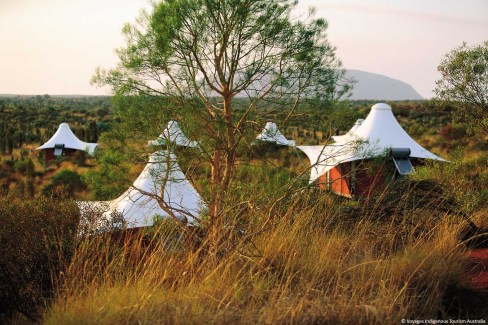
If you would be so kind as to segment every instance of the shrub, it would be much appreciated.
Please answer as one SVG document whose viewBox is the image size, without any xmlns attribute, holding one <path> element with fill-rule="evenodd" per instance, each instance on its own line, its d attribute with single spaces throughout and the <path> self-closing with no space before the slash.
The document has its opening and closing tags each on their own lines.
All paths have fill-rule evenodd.
<svg viewBox="0 0 488 325">
<path fill-rule="evenodd" d="M 67 196 L 68 197 L 72 197 L 75 192 L 79 192 L 85 189 L 86 185 L 83 181 L 81 177 L 77 172 L 67 169 L 63 169 L 54 175 L 51 180 L 49 184 L 44 187 L 43 192 L 44 195 L 59 197 Z"/>
<path fill-rule="evenodd" d="M 14 170 L 24 175 L 28 175 L 31 176 L 33 175 L 35 171 L 35 167 L 31 159 L 19 159 L 21 160 L 16 160 L 14 163 Z"/>
<path fill-rule="evenodd" d="M 456 124 L 449 124 L 440 129 L 439 133 L 444 139 L 449 141 L 462 139 L 466 137 L 466 130 L 462 125 Z"/>
<path fill-rule="evenodd" d="M 0 312 L 12 315 L 16 312 L 20 313 L 33 320 L 38 318 L 45 299 L 52 296 L 54 287 L 71 256 L 79 217 L 78 209 L 73 202 L 65 201 L 55 201 L 44 198 L 33 200 L 27 200 L 11 197 L 1 197 L 0 202 Z"/>
<path fill-rule="evenodd" d="M 431 161 L 427 161 L 427 164 L 423 167 L 416 169 L 416 173 L 414 177 L 419 180 L 425 179 L 434 181 L 443 186 L 446 192 L 449 192 L 459 203 L 462 209 L 467 215 L 471 215 L 476 211 L 485 207 L 488 200 L 488 174 L 487 170 L 488 162 L 488 155 L 483 154 L 476 158 L 467 160 L 462 151 L 457 151 L 452 154 L 452 161 L 445 163 L 438 163 Z"/>
</svg>

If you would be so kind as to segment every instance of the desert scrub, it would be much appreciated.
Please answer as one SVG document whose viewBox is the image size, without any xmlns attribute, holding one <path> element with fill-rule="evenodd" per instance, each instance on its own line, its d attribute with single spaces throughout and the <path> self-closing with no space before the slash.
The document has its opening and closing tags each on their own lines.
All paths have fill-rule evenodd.
<svg viewBox="0 0 488 325">
<path fill-rule="evenodd" d="M 445 213 L 440 217 L 435 209 L 423 210 L 422 220 L 426 225 L 420 227 L 406 217 L 388 220 L 367 213 L 347 219 L 345 212 L 355 211 L 348 208 L 344 211 L 340 202 L 313 192 L 304 191 L 294 197 L 286 209 L 278 211 L 279 215 L 270 216 L 264 206 L 240 217 L 252 219 L 241 233 L 222 231 L 221 243 L 229 243 L 224 253 L 217 258 L 205 252 L 205 243 L 199 246 L 189 246 L 178 228 L 162 225 L 149 234 L 133 231 L 114 245 L 112 236 L 100 236 L 86 240 L 78 249 L 66 274 L 64 288 L 58 292 L 57 299 L 45 316 L 46 324 L 71 323 L 93 323 L 102 324 L 125 323 L 239 323 L 244 324 L 267 323 L 399 323 L 401 318 L 434 318 L 447 313 L 445 292 L 449 286 L 462 282 L 464 262 L 463 247 L 458 238 L 465 221 Z M 399 226 L 407 240 L 398 241 L 392 234 Z"/>
<path fill-rule="evenodd" d="M 53 296 L 54 288 L 59 282 L 61 273 L 70 262 L 74 246 L 79 217 L 79 210 L 74 202 L 55 200 L 44 198 L 29 200 L 12 197 L 0 197 L 0 312 L 14 318 L 16 313 L 20 313 L 32 320 L 38 319 L 46 304 L 46 299 Z"/>
<path fill-rule="evenodd" d="M 464 214 L 472 215 L 484 209 L 488 200 L 488 154 L 484 153 L 474 158 L 467 158 L 462 151 L 458 150 L 451 154 L 451 159 L 449 163 L 439 164 L 429 162 L 423 167 L 417 169 L 417 173 L 413 176 L 417 180 L 431 180 L 443 186 L 447 192 L 459 202 Z"/>
</svg>

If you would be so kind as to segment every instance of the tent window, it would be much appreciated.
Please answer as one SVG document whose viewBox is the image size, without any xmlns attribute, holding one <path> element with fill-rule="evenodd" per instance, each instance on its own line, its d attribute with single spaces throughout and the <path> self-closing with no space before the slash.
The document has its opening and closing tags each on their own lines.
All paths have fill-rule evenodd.
<svg viewBox="0 0 488 325">
<path fill-rule="evenodd" d="M 407 157 L 394 157 L 393 160 L 398 171 L 400 175 L 406 175 L 411 174 L 414 172 L 414 168 L 409 158 Z"/>
<path fill-rule="evenodd" d="M 63 152 L 64 146 L 64 144 L 55 144 L 54 151 L 54 156 L 61 156 Z"/>
</svg>

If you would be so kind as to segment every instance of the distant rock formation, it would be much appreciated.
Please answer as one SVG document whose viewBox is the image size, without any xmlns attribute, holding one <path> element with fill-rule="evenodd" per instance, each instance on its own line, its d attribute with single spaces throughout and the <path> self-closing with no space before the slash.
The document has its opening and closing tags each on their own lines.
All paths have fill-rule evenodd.
<svg viewBox="0 0 488 325">
<path fill-rule="evenodd" d="M 352 90 L 352 95 L 349 99 L 356 100 L 416 100 L 420 100 L 424 99 L 412 86 L 402 81 L 378 74 L 357 70 L 347 70 L 346 77 L 357 80 Z"/>
</svg>

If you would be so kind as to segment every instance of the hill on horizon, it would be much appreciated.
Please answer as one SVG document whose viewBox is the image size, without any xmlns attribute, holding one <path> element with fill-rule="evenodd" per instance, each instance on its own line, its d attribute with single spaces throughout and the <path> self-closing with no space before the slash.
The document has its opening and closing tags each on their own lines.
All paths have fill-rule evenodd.
<svg viewBox="0 0 488 325">
<path fill-rule="evenodd" d="M 364 71 L 351 69 L 346 71 L 346 78 L 351 79 L 351 78 L 357 81 L 354 85 L 350 99 L 353 100 L 390 100 L 394 101 L 399 100 L 423 100 L 424 98 L 410 85 L 400 80 L 383 75 Z"/>
<path fill-rule="evenodd" d="M 407 100 L 423 100 L 424 98 L 410 85 L 400 80 L 383 75 L 359 70 L 349 69 L 346 72 L 346 79 L 352 79 L 358 81 L 353 85 L 352 94 L 349 100 L 388 100 L 392 101 Z M 57 94 L 48 96 L 56 98 L 72 98 L 95 97 L 111 97 L 106 95 L 63 94 Z M 17 97 L 24 98 L 37 96 L 36 95 L 16 94 L 0 94 L 0 97 Z M 239 94 L 235 97 L 246 97 L 245 95 Z M 259 90 L 259 85 L 255 87 Z"/>
</svg>

